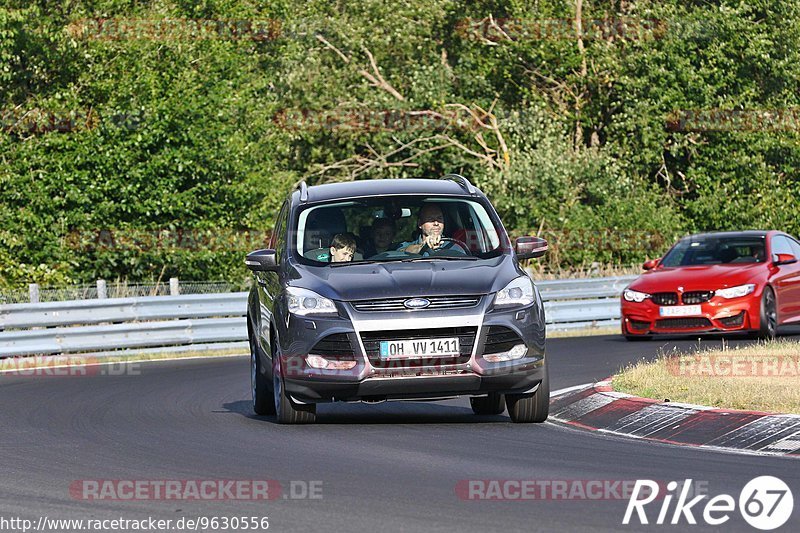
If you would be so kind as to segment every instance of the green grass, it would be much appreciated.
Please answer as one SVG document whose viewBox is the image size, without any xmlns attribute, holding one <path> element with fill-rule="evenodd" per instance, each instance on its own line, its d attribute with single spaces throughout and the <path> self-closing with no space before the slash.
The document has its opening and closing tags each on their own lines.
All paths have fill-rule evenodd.
<svg viewBox="0 0 800 533">
<path fill-rule="evenodd" d="M 738 348 L 707 349 L 692 353 L 669 352 L 661 354 L 657 360 L 652 362 L 641 361 L 628 366 L 613 378 L 614 388 L 618 391 L 642 397 L 703 405 L 720 408 L 800 414 L 800 342 L 788 340 L 776 340 Z"/>
</svg>

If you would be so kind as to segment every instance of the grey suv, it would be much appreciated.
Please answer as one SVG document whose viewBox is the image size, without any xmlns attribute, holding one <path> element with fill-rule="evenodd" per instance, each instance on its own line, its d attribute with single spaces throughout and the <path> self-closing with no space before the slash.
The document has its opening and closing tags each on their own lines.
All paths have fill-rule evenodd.
<svg viewBox="0 0 800 533">
<path fill-rule="evenodd" d="M 545 315 L 539 291 L 517 261 L 544 255 L 548 243 L 536 237 L 520 237 L 513 246 L 494 208 L 483 193 L 462 176 L 449 175 L 441 179 L 388 179 L 307 186 L 303 183 L 287 197 L 279 213 L 269 248 L 249 253 L 245 261 L 256 277 L 249 295 L 247 321 L 251 357 L 251 385 L 254 411 L 261 415 L 276 414 L 279 423 L 310 423 L 316 419 L 316 403 L 336 401 L 436 400 L 468 395 L 475 414 L 501 414 L 507 406 L 513 422 L 543 422 L 548 416 L 549 388 L 545 349 Z"/>
</svg>

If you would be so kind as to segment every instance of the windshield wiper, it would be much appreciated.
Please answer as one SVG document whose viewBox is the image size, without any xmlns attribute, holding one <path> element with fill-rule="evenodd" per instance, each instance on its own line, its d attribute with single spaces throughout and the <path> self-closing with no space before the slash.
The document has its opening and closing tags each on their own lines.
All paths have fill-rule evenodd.
<svg viewBox="0 0 800 533">
<path fill-rule="evenodd" d="M 350 261 L 331 263 L 328 265 L 332 268 L 344 266 L 348 265 L 361 264 L 370 264 L 382 262 L 383 261 L 369 260 L 357 260 L 353 261 Z"/>
<path fill-rule="evenodd" d="M 427 261 L 434 260 L 463 260 L 474 261 L 480 258 L 473 256 L 441 256 L 433 255 L 431 256 L 402 259 L 401 262 Z"/>
<path fill-rule="evenodd" d="M 377 264 L 400 262 L 433 261 L 431 260 L 460 260 L 475 261 L 480 258 L 473 256 L 428 256 L 426 257 L 416 257 L 400 259 L 398 258 L 394 258 L 379 260 L 360 260 L 345 262 L 329 263 L 330 268 L 335 268 L 350 265 Z"/>
</svg>

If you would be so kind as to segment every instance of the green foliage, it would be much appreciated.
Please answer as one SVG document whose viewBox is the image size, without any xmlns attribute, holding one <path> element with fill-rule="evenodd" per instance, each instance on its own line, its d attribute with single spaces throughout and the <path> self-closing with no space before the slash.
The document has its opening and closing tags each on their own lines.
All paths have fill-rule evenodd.
<svg viewBox="0 0 800 533">
<path fill-rule="evenodd" d="M 675 112 L 706 109 L 792 111 L 800 99 L 800 8 L 796 3 L 774 0 L 583 2 L 585 28 L 602 19 L 659 21 L 645 32 L 585 37 L 582 51 L 570 29 L 574 0 L 450 2 L 445 0 L 275 1 L 269 3 L 228 0 L 131 2 L 126 0 L 8 0 L 0 10 L 0 221 L 0 284 L 89 282 L 97 277 L 145 280 L 176 275 L 184 279 L 239 280 L 246 276 L 241 255 L 264 242 L 283 197 L 300 178 L 312 183 L 353 178 L 352 168 L 332 165 L 356 156 L 378 160 L 382 154 L 396 153 L 358 173 L 357 178 L 432 176 L 454 171 L 465 174 L 488 193 L 513 235 L 540 232 L 555 244 L 548 263 L 554 267 L 600 262 L 628 263 L 659 255 L 676 236 L 691 231 L 760 227 L 799 232 L 798 132 L 767 123 L 748 131 L 682 131 L 667 126 Z M 384 130 L 328 125 L 287 127 L 280 113 L 303 111 L 309 116 L 341 116 L 343 122 L 372 113 L 428 111 L 468 117 L 450 104 L 493 110 L 502 135 L 460 127 L 427 125 Z M 180 36 L 88 38 L 93 19 L 122 21 L 197 20 L 223 21 L 215 38 Z M 507 40 L 494 30 L 479 37 L 489 14 L 513 35 L 514 21 L 529 31 Z M 369 82 L 371 54 L 383 78 L 402 98 Z M 153 236 L 191 235 L 197 245 L 166 245 Z M 562 31 L 539 37 L 529 29 L 563 19 Z M 257 24 L 271 28 L 270 38 L 250 39 Z M 490 154 L 499 164 L 491 166 L 475 154 Z M 504 162 L 501 140 L 508 146 L 508 163 Z M 464 32 L 471 19 L 478 33 Z M 237 39 L 230 28 L 246 29 Z"/>
</svg>

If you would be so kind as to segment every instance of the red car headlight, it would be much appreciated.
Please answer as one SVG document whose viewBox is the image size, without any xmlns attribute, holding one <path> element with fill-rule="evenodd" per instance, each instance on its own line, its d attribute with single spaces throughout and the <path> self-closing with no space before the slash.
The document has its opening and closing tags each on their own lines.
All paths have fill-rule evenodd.
<svg viewBox="0 0 800 533">
<path fill-rule="evenodd" d="M 651 297 L 651 295 L 646 293 L 641 292 L 629 289 L 627 289 L 623 292 L 623 296 L 626 301 L 640 303 L 647 299 Z"/>
<path fill-rule="evenodd" d="M 752 293 L 755 289 L 756 285 L 754 284 L 745 284 L 737 286 L 723 289 L 716 290 L 714 295 L 724 298 L 728 299 L 742 297 Z"/>
</svg>

